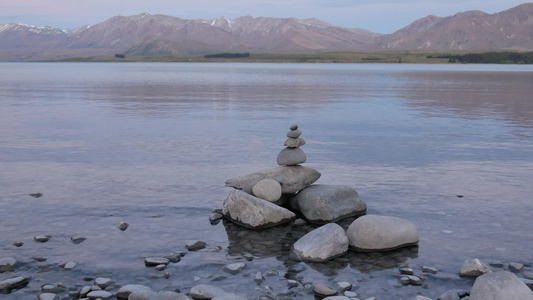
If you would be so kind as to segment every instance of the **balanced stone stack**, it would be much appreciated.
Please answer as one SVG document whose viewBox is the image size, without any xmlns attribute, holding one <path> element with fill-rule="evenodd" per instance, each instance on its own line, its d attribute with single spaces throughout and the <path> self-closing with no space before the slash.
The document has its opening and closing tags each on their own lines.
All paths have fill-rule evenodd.
<svg viewBox="0 0 533 300">
<path fill-rule="evenodd" d="M 344 185 L 313 184 L 322 176 L 317 170 L 300 165 L 307 161 L 306 155 L 300 147 L 306 144 L 297 125 L 291 125 L 283 148 L 277 157 L 277 167 L 233 178 L 226 181 L 226 186 L 235 188 L 224 201 L 222 213 L 224 217 L 247 228 L 260 229 L 287 223 L 297 218 L 295 212 L 300 213 L 309 223 L 320 224 L 327 224 L 310 232 L 295 243 L 291 250 L 299 260 L 316 262 L 325 261 L 344 254 L 350 248 L 357 251 L 386 251 L 418 243 L 419 235 L 417 228 L 412 223 L 395 217 L 379 216 L 365 216 L 355 220 L 346 231 L 338 225 L 332 223 L 344 218 L 365 215 L 368 207 L 353 187 Z"/>
</svg>

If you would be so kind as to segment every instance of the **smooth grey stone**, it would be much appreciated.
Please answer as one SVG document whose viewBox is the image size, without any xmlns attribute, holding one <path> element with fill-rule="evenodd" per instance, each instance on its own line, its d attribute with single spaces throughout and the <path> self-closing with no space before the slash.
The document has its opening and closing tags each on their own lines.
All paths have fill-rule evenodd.
<svg viewBox="0 0 533 300">
<path fill-rule="evenodd" d="M 460 300 L 460 298 L 458 294 L 455 290 L 449 290 L 445 292 L 438 297 L 437 300 Z"/>
<path fill-rule="evenodd" d="M 418 286 L 422 285 L 422 279 L 420 277 L 412 275 L 407 275 L 410 284 Z"/>
<path fill-rule="evenodd" d="M 399 269 L 400 273 L 400 274 L 409 275 L 414 275 L 414 273 L 413 269 L 405 267 Z"/>
<path fill-rule="evenodd" d="M 94 284 L 102 289 L 104 289 L 113 283 L 115 282 L 112 279 L 103 277 L 99 277 L 94 280 Z"/>
<path fill-rule="evenodd" d="M 344 295 L 340 295 L 342 296 L 329 296 L 325 298 L 321 299 L 324 300 L 350 300 L 350 298 Z"/>
<path fill-rule="evenodd" d="M 165 264 L 161 264 L 156 266 L 153 268 L 159 271 L 162 271 L 166 269 L 166 265 Z"/>
<path fill-rule="evenodd" d="M 287 133 L 287 137 L 290 138 L 298 138 L 302 133 L 301 131 L 296 129 L 297 130 L 292 130 Z"/>
<path fill-rule="evenodd" d="M 257 197 L 266 200 L 270 202 L 274 202 L 280 199 L 282 194 L 281 184 L 275 179 L 263 179 L 254 185 L 252 189 L 253 194 Z"/>
<path fill-rule="evenodd" d="M 165 265 L 169 263 L 169 259 L 161 257 L 147 257 L 149 258 L 145 258 L 144 262 L 146 267 L 154 267 L 158 265 L 163 264 Z"/>
<path fill-rule="evenodd" d="M 55 300 L 59 299 L 59 296 L 53 293 L 43 293 L 38 296 L 38 300 Z"/>
<path fill-rule="evenodd" d="M 367 209 L 367 205 L 361 198 L 355 189 L 349 186 L 341 185 L 331 185 L 316 184 L 307 187 L 303 189 L 290 200 L 290 204 L 292 209 L 300 211 L 309 222 L 319 224 L 334 222 L 343 218 L 365 214 Z"/>
<path fill-rule="evenodd" d="M 298 129 L 298 125 L 296 124 L 294 124 L 290 126 L 290 130 L 297 130 Z"/>
<path fill-rule="evenodd" d="M 246 300 L 246 298 L 242 297 L 232 293 L 225 293 L 227 294 L 219 295 L 218 295 L 212 298 L 211 300 Z"/>
<path fill-rule="evenodd" d="M 293 166 L 305 163 L 307 158 L 304 152 L 301 148 L 291 148 L 287 147 L 280 151 L 280 152 L 277 157 L 277 164 L 281 166 Z"/>
<path fill-rule="evenodd" d="M 511 262 L 508 267 L 510 271 L 515 272 L 520 272 L 522 269 L 524 265 L 519 263 Z"/>
<path fill-rule="evenodd" d="M 354 292 L 350 291 L 344 291 L 344 296 L 351 298 L 354 298 L 358 296 L 358 294 Z"/>
<path fill-rule="evenodd" d="M 510 272 L 506 271 L 499 271 L 482 275 L 476 278 L 470 293 L 470 300 L 499 300 L 503 299 L 508 300 L 533 300 L 533 291 L 524 284 L 517 276 Z"/>
<path fill-rule="evenodd" d="M 16 259 L 12 257 L 2 257 L 4 258 L 0 258 L 0 273 L 11 271 L 13 271 L 14 270 L 17 263 Z"/>
<path fill-rule="evenodd" d="M 494 261 L 490 263 L 490 267 L 491 266 L 498 268 L 503 268 L 504 266 L 504 264 L 502 262 L 498 261 Z"/>
<path fill-rule="evenodd" d="M 116 296 L 116 297 L 120 299 L 121 298 L 128 299 L 129 295 L 134 292 L 139 291 L 149 291 L 153 292 L 153 290 L 149 287 L 143 285 L 135 284 L 128 284 L 124 286 L 123 286 L 117 291 Z"/>
<path fill-rule="evenodd" d="M 254 277 L 254 281 L 258 283 L 263 282 L 265 279 L 262 275 L 260 271 L 258 271 Z"/>
<path fill-rule="evenodd" d="M 299 282 L 295 280 L 290 279 L 286 281 L 288 282 L 287 283 L 289 287 L 297 287 L 299 284 Z"/>
<path fill-rule="evenodd" d="M 45 242 L 46 242 L 52 237 L 48 235 L 37 235 L 39 236 L 35 236 L 34 239 L 35 241 L 44 243 Z"/>
<path fill-rule="evenodd" d="M 348 251 L 349 241 L 343 228 L 339 225 L 335 223 L 329 223 L 311 231 L 296 241 L 292 246 L 292 250 L 301 261 L 310 262 L 323 262 L 342 255 Z"/>
<path fill-rule="evenodd" d="M 266 179 L 276 179 L 281 185 L 283 194 L 293 194 L 317 181 L 320 178 L 321 174 L 315 169 L 302 166 L 282 166 L 253 173 L 233 178 L 226 181 L 225 185 L 229 187 L 233 187 L 241 190 L 249 194 L 251 194 L 254 185 L 261 180 Z"/>
<path fill-rule="evenodd" d="M 337 291 L 335 290 L 323 283 L 319 283 L 315 285 L 314 289 L 314 293 L 320 296 L 326 297 L 333 296 L 337 294 Z"/>
<path fill-rule="evenodd" d="M 202 249 L 204 249 L 206 246 L 206 242 L 202 241 L 188 241 L 185 246 L 190 251 L 196 251 Z"/>
<path fill-rule="evenodd" d="M 224 202 L 223 207 L 223 214 L 232 221 L 243 226 L 254 229 L 265 228 L 281 224 L 290 222 L 296 218 L 296 215 L 292 212 L 284 208 L 265 200 L 253 196 L 238 190 L 234 190 L 229 195 Z"/>
<path fill-rule="evenodd" d="M 478 259 L 475 259 L 471 260 L 466 260 L 463 264 L 460 270 L 459 275 L 463 277 L 475 277 L 488 273 L 492 272 L 491 271 L 490 267 Z"/>
<path fill-rule="evenodd" d="M 409 285 L 410 281 L 408 276 L 406 275 L 407 276 L 402 276 L 398 279 L 401 284 L 405 286 L 408 285 Z"/>
<path fill-rule="evenodd" d="M 220 296 L 228 293 L 223 289 L 219 287 L 211 285 L 204 284 L 200 284 L 193 287 L 190 291 L 190 296 L 194 299 L 198 300 L 207 299 L 211 299 L 215 297 L 216 296 Z"/>
<path fill-rule="evenodd" d="M 101 290 L 103 291 L 92 291 L 87 294 L 87 297 L 90 299 L 109 299 L 115 296 L 111 293 L 106 291 Z"/>
<path fill-rule="evenodd" d="M 352 248 L 357 251 L 385 251 L 400 248 L 406 246 L 417 244 L 419 240 L 419 232 L 415 225 L 408 221 L 400 218 L 387 216 L 369 215 L 365 215 L 357 219 L 351 224 L 347 230 L 347 234 Z"/>
<path fill-rule="evenodd" d="M 237 274 L 238 273 L 243 270 L 246 266 L 246 264 L 241 262 L 237 262 L 239 263 L 234 263 L 224 266 L 223 270 L 233 275 Z"/>
<path fill-rule="evenodd" d="M 416 296 L 410 300 L 433 300 L 430 298 L 426 297 L 418 295 L 419 296 Z"/>
<path fill-rule="evenodd" d="M 300 138 L 289 138 L 284 142 L 284 146 L 291 148 L 297 148 L 306 144 L 306 142 L 304 139 Z"/>
<path fill-rule="evenodd" d="M 65 288 L 60 286 L 55 286 L 51 284 L 45 284 L 41 286 L 41 290 L 45 293 L 61 293 L 65 291 Z"/>
<path fill-rule="evenodd" d="M 138 290 L 131 293 L 130 293 L 127 299 L 130 300 L 149 300 L 156 296 L 158 294 L 154 291 L 150 290 Z"/>
<path fill-rule="evenodd" d="M 426 266 L 422 266 L 421 268 L 422 272 L 434 274 L 437 274 L 438 272 L 439 271 L 435 268 Z"/>
<path fill-rule="evenodd" d="M 85 286 L 81 288 L 80 292 L 80 296 L 81 298 L 85 298 L 87 295 L 91 290 L 91 286 Z"/>
<path fill-rule="evenodd" d="M 0 291 L 3 290 L 7 290 L 8 292 L 13 289 L 16 289 L 24 287 L 28 284 L 31 278 L 32 277 L 14 276 L 16 277 L 11 277 L 0 281 Z"/>
</svg>

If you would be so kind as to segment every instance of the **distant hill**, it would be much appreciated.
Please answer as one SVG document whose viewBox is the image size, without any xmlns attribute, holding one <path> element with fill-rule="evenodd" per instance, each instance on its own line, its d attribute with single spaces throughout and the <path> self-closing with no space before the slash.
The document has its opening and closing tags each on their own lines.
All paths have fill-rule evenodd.
<svg viewBox="0 0 533 300">
<path fill-rule="evenodd" d="M 201 55 L 217 53 L 301 53 L 335 51 L 416 50 L 516 50 L 529 51 L 533 49 L 533 3 L 527 3 L 496 14 L 489 14 L 479 11 L 469 11 L 446 17 L 426 16 L 391 34 L 378 34 L 366 30 L 338 27 L 316 19 L 270 18 L 245 16 L 232 20 L 225 18 L 210 20 L 189 20 L 163 15 L 152 15 L 145 13 L 133 16 L 117 16 L 96 25 L 82 27 L 75 30 L 65 30 L 19 24 L 0 24 L 0 61 L 21 61 L 58 59 L 79 56 L 111 56 L 118 54 L 146 56 L 159 55 Z"/>
</svg>

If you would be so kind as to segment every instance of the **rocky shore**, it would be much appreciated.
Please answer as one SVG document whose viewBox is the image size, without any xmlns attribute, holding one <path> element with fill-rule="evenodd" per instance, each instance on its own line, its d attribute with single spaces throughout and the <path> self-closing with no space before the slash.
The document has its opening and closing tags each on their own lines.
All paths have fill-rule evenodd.
<svg viewBox="0 0 533 300">
<path fill-rule="evenodd" d="M 50 263 L 37 251 L 30 257 L 18 257 L 17 250 L 26 247 L 31 243 L 45 247 L 69 246 L 83 248 L 87 240 L 86 236 L 63 236 L 44 234 L 33 236 L 31 241 L 9 241 L 9 245 L 0 245 L 4 251 L 0 255 L 0 298 L 52 300 L 59 299 L 216 299 L 316 299 L 339 300 L 351 299 L 368 300 L 402 299 L 413 300 L 489 300 L 493 299 L 522 300 L 533 300 L 533 262 L 503 262 L 472 257 L 460 265 L 444 270 L 435 265 L 421 265 L 416 261 L 420 237 L 418 229 L 412 222 L 397 217 L 367 213 L 368 206 L 353 187 L 321 184 L 316 184 L 321 175 L 318 171 L 301 165 L 307 161 L 307 156 L 300 147 L 306 144 L 297 125 L 292 125 L 277 160 L 278 167 L 236 177 L 225 182 L 227 186 L 234 188 L 223 202 L 223 207 L 212 212 L 208 221 L 214 226 L 223 226 L 228 238 L 227 248 L 203 239 L 188 241 L 166 255 L 147 255 L 137 260 L 137 270 L 129 270 L 133 274 L 146 274 L 141 276 L 91 270 L 79 261 L 69 260 L 58 264 Z M 129 222 L 119 221 L 113 229 L 119 233 L 127 233 L 130 228 Z M 61 273 L 64 281 L 53 281 L 42 276 L 48 273 Z M 283 263 L 284 268 L 271 268 L 268 259 Z M 338 277 L 339 270 L 354 270 Z M 61 243 L 50 246 L 50 242 L 61 238 Z M 326 275 L 326 279 L 314 275 L 313 271 Z M 202 264 L 195 265 L 201 256 Z"/>
</svg>

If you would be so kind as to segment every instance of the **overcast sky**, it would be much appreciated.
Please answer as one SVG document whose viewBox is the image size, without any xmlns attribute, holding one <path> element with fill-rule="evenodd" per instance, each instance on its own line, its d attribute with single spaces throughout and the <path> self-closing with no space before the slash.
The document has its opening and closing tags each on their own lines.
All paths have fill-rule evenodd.
<svg viewBox="0 0 533 300">
<path fill-rule="evenodd" d="M 134 15 L 146 12 L 152 14 L 163 14 L 186 19 L 213 19 L 223 16 L 232 19 L 242 16 L 287 18 L 292 17 L 303 19 L 308 18 L 316 18 L 337 26 L 366 29 L 378 33 L 391 33 L 404 27 L 416 20 L 431 14 L 443 17 L 467 10 L 479 10 L 489 13 L 496 13 L 526 2 L 517 0 L 152 0 L 148 1 L 144 0 L 0 0 L 0 23 L 21 23 L 40 26 L 48 26 L 64 29 L 74 29 L 86 25 L 93 25 L 117 15 Z"/>
</svg>

